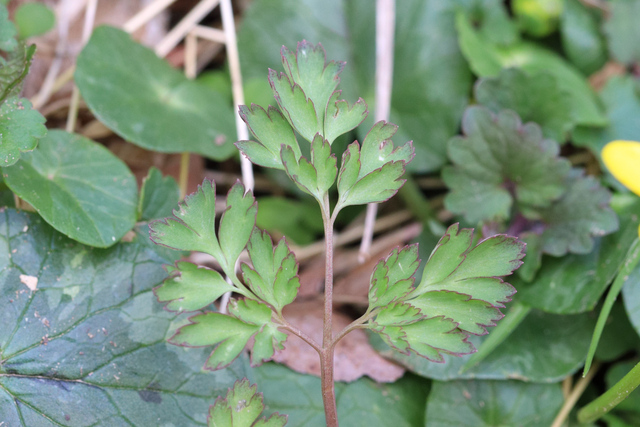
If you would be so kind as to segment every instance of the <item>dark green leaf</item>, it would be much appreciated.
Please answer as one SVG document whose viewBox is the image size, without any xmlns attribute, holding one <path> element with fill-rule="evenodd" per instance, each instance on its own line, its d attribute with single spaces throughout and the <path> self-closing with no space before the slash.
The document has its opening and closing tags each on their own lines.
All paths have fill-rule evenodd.
<svg viewBox="0 0 640 427">
<path fill-rule="evenodd" d="M 517 381 L 476 381 L 458 381 L 448 382 L 434 381 L 427 403 L 426 418 L 426 425 L 430 427 L 456 426 L 463 427 L 524 426 L 534 427 L 551 425 L 564 400 L 560 384 L 529 384 Z"/>
<path fill-rule="evenodd" d="M 481 77 L 497 76 L 503 68 L 518 67 L 534 76 L 543 73 L 553 74 L 559 84 L 571 97 L 571 109 L 574 119 L 577 124 L 593 126 L 603 126 L 607 123 L 594 93 L 581 73 L 551 50 L 532 43 L 524 42 L 516 43 L 507 47 L 499 47 L 486 40 L 475 30 L 464 16 L 459 14 L 456 21 L 459 37 L 460 47 L 465 57 L 469 62 L 472 70 Z"/>
<path fill-rule="evenodd" d="M 37 110 L 33 110 L 30 102 L 24 98 L 10 97 L 0 104 L 0 166 L 4 167 L 13 165 L 20 159 L 21 153 L 32 151 L 36 148 L 39 139 L 46 135 L 47 129 L 44 125 L 46 120 Z"/>
<path fill-rule="evenodd" d="M 6 209 L 0 216 L 0 242 L 3 247 L 0 310 L 0 411 L 2 421 L 11 426 L 86 425 L 173 425 L 186 426 L 205 425 L 209 405 L 239 378 L 251 375 L 244 360 L 233 365 L 224 373 L 207 373 L 200 370 L 208 354 L 203 350 L 191 349 L 187 352 L 166 343 L 166 339 L 185 318 L 168 312 L 156 302 L 151 290 L 167 275 L 160 266 L 175 259 L 163 259 L 146 247 L 136 243 L 123 243 L 106 250 L 79 245 L 53 230 L 36 215 Z M 30 283 L 35 289 L 31 290 L 25 283 Z"/>
<path fill-rule="evenodd" d="M 178 204 L 180 197 L 180 191 L 177 182 L 170 176 L 163 177 L 161 171 L 154 167 L 151 167 L 147 176 L 144 178 L 139 198 L 137 216 L 139 221 L 147 221 L 164 217 L 171 215 L 172 209 Z"/>
<path fill-rule="evenodd" d="M 8 97 L 17 97 L 20 93 L 22 89 L 22 84 L 29 71 L 31 61 L 36 50 L 36 46 L 32 45 L 28 46 L 23 43 L 19 43 L 15 49 L 7 55 L 6 60 L 0 55 L 0 103 L 5 101 Z"/>
<path fill-rule="evenodd" d="M 14 17 L 18 30 L 18 34 L 21 39 L 25 39 L 31 37 L 43 34 L 51 30 L 55 24 L 55 14 L 50 8 L 43 4 L 34 2 L 23 3 L 16 9 Z"/>
<path fill-rule="evenodd" d="M 253 268 L 243 263 L 242 268 L 244 280 L 255 295 L 275 308 L 278 314 L 282 314 L 282 308 L 294 300 L 300 286 L 298 275 L 298 265 L 294 254 L 289 248 L 284 238 L 274 247 L 269 234 L 255 228 L 247 247 Z"/>
<path fill-rule="evenodd" d="M 606 109 L 609 123 L 607 127 L 603 128 L 579 127 L 574 130 L 573 139 L 576 144 L 587 146 L 598 158 L 605 144 L 614 140 L 640 140 L 640 120 L 636 120 L 640 115 L 640 90 L 636 79 L 631 76 L 615 76 L 609 79 L 599 95 Z"/>
<path fill-rule="evenodd" d="M 468 108 L 465 114 L 462 127 L 465 137 L 456 137 L 449 141 L 449 155 L 455 166 L 445 168 L 443 172 L 443 180 L 452 189 L 445 199 L 445 206 L 454 213 L 463 214 L 468 221 L 473 223 L 488 220 L 508 218 L 513 204 L 522 209 L 538 208 L 548 206 L 562 195 L 565 189 L 564 179 L 570 168 L 570 163 L 566 160 L 558 157 L 559 147 L 555 141 L 543 139 L 540 127 L 533 123 L 522 124 L 517 114 L 511 111 L 501 111 L 496 117 L 487 108 L 474 106 Z"/>
<path fill-rule="evenodd" d="M 541 125 L 543 136 L 562 143 L 566 140 L 569 132 L 574 126 L 571 109 L 571 99 L 567 92 L 560 87 L 555 77 L 551 74 L 541 73 L 532 75 L 516 68 L 502 69 L 498 77 L 487 77 L 480 80 L 475 87 L 475 96 L 478 102 L 486 106 L 496 114 L 505 109 L 510 109 L 516 112 L 524 122 L 534 122 Z"/>
<path fill-rule="evenodd" d="M 402 146 L 395 148 L 391 138 L 396 132 L 398 127 L 391 123 L 380 121 L 373 126 L 365 138 L 361 148 L 357 142 L 352 143 L 343 154 L 338 181 L 339 200 L 335 210 L 339 210 L 346 206 L 385 201 L 395 195 L 404 182 L 401 178 L 405 171 L 406 165 L 413 159 L 414 153 L 412 143 L 408 142 Z"/>
<path fill-rule="evenodd" d="M 233 141 L 235 137 L 233 110 L 221 95 L 201 84 L 187 79 L 180 71 L 172 68 L 169 64 L 157 57 L 153 51 L 133 41 L 127 33 L 114 28 L 104 26 L 95 29 L 91 38 L 78 57 L 75 80 L 85 101 L 98 119 L 125 139 L 150 150 L 165 152 L 193 152 L 215 159 L 226 159 L 235 152 Z"/>
<path fill-rule="evenodd" d="M 382 355 L 398 362 L 419 375 L 440 380 L 463 379 L 516 379 L 535 382 L 556 382 L 577 371 L 583 364 L 595 319 L 586 314 L 567 316 L 549 314 L 533 309 L 516 330 L 483 361 L 470 369 L 460 372 L 471 356 L 455 357 L 444 354 L 445 363 L 435 363 L 415 355 L 405 356 L 389 348 L 377 337 L 371 341 Z M 486 337 L 470 336 L 468 341 L 478 348 Z"/>
<path fill-rule="evenodd" d="M 227 206 L 221 218 L 217 237 L 215 223 L 215 182 L 205 180 L 196 193 L 187 196 L 175 211 L 173 217 L 151 223 L 150 228 L 151 239 L 156 243 L 178 250 L 203 252 L 212 255 L 219 263 L 228 276 L 234 275 L 234 268 L 237 258 L 248 242 L 252 231 L 255 225 L 257 206 L 251 192 L 244 194 L 244 186 L 238 182 L 232 187 L 227 196 Z"/>
<path fill-rule="evenodd" d="M 14 165 L 2 169 L 4 180 L 11 190 L 34 207 L 46 221 L 59 231 L 77 241 L 97 247 L 107 247 L 116 243 L 132 228 L 136 221 L 137 189 L 135 178 L 126 165 L 103 146 L 81 136 L 58 130 L 52 130 L 40 140 L 39 147 L 31 153 L 23 153 L 21 159 Z"/>
<path fill-rule="evenodd" d="M 239 113 L 258 142 L 252 141 L 240 141 L 236 143 L 237 148 L 250 159 L 254 164 L 265 167 L 270 167 L 278 169 L 284 169 L 280 155 L 281 146 L 284 145 L 290 147 L 298 159 L 302 155 L 295 137 L 294 131 L 277 108 L 270 106 L 267 111 L 257 105 L 252 104 L 250 107 L 244 106 L 239 106 Z"/>
<path fill-rule="evenodd" d="M 546 253 L 556 256 L 563 256 L 569 252 L 577 254 L 585 254 L 591 252 L 594 246 L 594 238 L 612 233 L 618 229 L 618 220 L 616 215 L 609 206 L 611 195 L 607 189 L 601 186 L 597 180 L 590 176 L 585 176 L 582 171 L 574 169 L 567 178 L 567 190 L 560 199 L 549 207 L 541 211 L 541 219 L 545 226 L 542 236 L 542 250 Z"/>
<path fill-rule="evenodd" d="M 412 375 L 407 375 L 395 383 L 379 384 L 367 378 L 362 378 L 351 383 L 336 383 L 336 394 L 338 417 L 342 425 L 349 426 L 389 427 L 387 426 L 410 427 L 424 425 L 424 411 L 428 387 L 425 381 Z M 296 373 L 283 366 L 270 363 L 254 370 L 256 381 L 263 393 L 268 412 L 277 411 L 288 414 L 289 426 L 321 427 L 326 426 L 321 394 L 320 379 L 314 376 Z"/>
<path fill-rule="evenodd" d="M 224 278 L 216 271 L 205 268 L 200 268 L 196 265 L 188 262 L 178 262 L 175 267 L 171 266 L 166 267 L 169 277 L 164 281 L 162 285 L 154 289 L 154 291 L 160 303 L 167 303 L 166 308 L 171 311 L 179 312 L 192 311 L 198 310 L 204 308 L 212 303 L 225 293 L 234 291 L 234 287 L 226 282 Z"/>
<path fill-rule="evenodd" d="M 265 407 L 263 401 L 262 393 L 257 393 L 257 385 L 251 385 L 247 379 L 235 382 L 234 387 L 229 389 L 225 398 L 219 397 L 209 410 L 208 426 L 213 427 L 281 427 L 285 425 L 288 417 L 277 414 L 272 415 L 268 420 L 264 417 L 259 420 L 258 419 Z"/>
<path fill-rule="evenodd" d="M 600 30 L 601 24 L 598 11 L 589 8 L 579 0 L 565 0 L 562 14 L 560 31 L 562 39 L 562 44 L 565 52 L 573 64 L 585 74 L 589 75 L 597 71 L 605 64 L 608 55 L 604 38 Z"/>
<path fill-rule="evenodd" d="M 515 280 L 514 283 L 518 289 L 518 296 L 525 304 L 547 311 L 562 314 L 579 313 L 593 309 L 606 288 L 614 278 L 624 259 L 631 244 L 637 236 L 638 218 L 640 211 L 640 204 L 635 202 L 617 209 L 620 219 L 620 228 L 616 233 L 594 240 L 594 246 L 590 253 L 582 255 L 567 255 L 559 258 L 546 256 L 542 258 L 542 267 L 533 281 L 528 285 Z"/>
<path fill-rule="evenodd" d="M 609 49 L 615 59 L 626 64 L 630 64 L 634 62 L 640 61 L 640 47 L 636 41 L 640 38 L 640 32 L 635 19 L 640 13 L 640 1 L 636 0 L 612 0 L 609 5 L 610 11 L 610 15 L 604 26 L 604 30 L 607 37 Z"/>
<path fill-rule="evenodd" d="M 0 51 L 11 52 L 16 48 L 17 44 L 15 37 L 17 32 L 15 27 L 13 23 L 9 20 L 9 16 L 7 8 L 4 4 L 0 4 Z"/>
</svg>

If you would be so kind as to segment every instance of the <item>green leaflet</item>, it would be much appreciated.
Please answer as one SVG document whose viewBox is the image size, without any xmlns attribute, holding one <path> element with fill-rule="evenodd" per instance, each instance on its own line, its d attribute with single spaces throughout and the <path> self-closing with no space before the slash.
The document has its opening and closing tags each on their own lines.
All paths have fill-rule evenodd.
<svg viewBox="0 0 640 427">
<path fill-rule="evenodd" d="M 182 312 L 199 310 L 211 304 L 226 292 L 231 292 L 235 290 L 233 286 L 227 283 L 223 277 L 216 271 L 205 268 L 200 268 L 196 265 L 188 262 L 178 262 L 175 267 L 171 266 L 166 267 L 169 277 L 158 287 L 153 290 L 159 302 L 163 303 L 167 302 L 166 308 L 171 311 Z"/>
<path fill-rule="evenodd" d="M 238 149 L 250 159 L 252 163 L 265 167 L 270 167 L 278 169 L 285 169 L 280 157 L 281 145 L 291 147 L 297 159 L 301 156 L 301 152 L 295 137 L 295 134 L 291 126 L 277 108 L 270 106 L 267 111 L 257 105 L 253 104 L 249 107 L 243 105 L 239 107 L 239 113 L 258 142 L 252 141 L 239 141 L 235 143 Z"/>
<path fill-rule="evenodd" d="M 408 142 L 402 146 L 395 148 L 391 139 L 397 130 L 397 125 L 380 121 L 374 125 L 365 138 L 361 148 L 357 142 L 352 143 L 343 154 L 338 180 L 339 199 L 336 208 L 336 212 L 346 206 L 385 201 L 394 195 L 404 182 L 401 178 L 405 171 L 406 165 L 413 159 L 414 153 L 412 143 Z"/>
<path fill-rule="evenodd" d="M 46 5 L 34 2 L 21 4 L 16 10 L 14 17 L 18 31 L 19 38 L 24 39 L 43 34 L 51 30 L 55 24 L 55 13 Z"/>
<path fill-rule="evenodd" d="M 268 419 L 263 417 L 258 419 L 265 408 L 263 400 L 262 393 L 257 393 L 257 385 L 251 385 L 247 379 L 243 379 L 236 382 L 233 387 L 229 389 L 225 397 L 220 397 L 216 400 L 215 404 L 210 407 L 208 421 L 209 427 L 281 427 L 285 425 L 287 421 L 287 416 L 274 413 Z"/>
<path fill-rule="evenodd" d="M 274 248 L 270 236 L 265 232 L 255 228 L 247 247 L 253 265 L 253 269 L 246 264 L 242 264 L 242 269 L 244 280 L 255 295 L 275 308 L 276 312 L 281 315 L 283 307 L 295 299 L 300 284 L 298 276 L 298 264 L 294 254 L 289 248 L 283 237 Z"/>
<path fill-rule="evenodd" d="M 514 288 L 499 277 L 510 274 L 520 266 L 525 244 L 512 237 L 500 235 L 483 240 L 473 247 L 473 232 L 469 229 L 460 230 L 456 223 L 449 228 L 432 253 L 425 267 L 421 282 L 412 290 L 413 276 L 417 267 L 417 250 L 415 246 L 392 252 L 388 258 L 377 265 L 372 276 L 370 292 L 370 307 L 380 307 L 369 327 L 379 333 L 386 343 L 407 356 L 411 351 L 432 361 L 443 362 L 442 353 L 460 355 L 472 353 L 476 348 L 467 340 L 468 334 L 481 335 L 487 333 L 486 326 L 492 326 L 503 316 L 500 310 L 515 292 Z"/>
<path fill-rule="evenodd" d="M 346 100 L 340 100 L 337 98 L 341 95 L 341 91 L 335 91 L 329 100 L 326 111 L 324 123 L 324 135 L 330 144 L 339 136 L 352 130 L 361 124 L 366 118 L 368 114 L 367 105 L 361 97 L 356 103 L 350 106 Z"/>
<path fill-rule="evenodd" d="M 217 345 L 205 363 L 205 369 L 218 370 L 227 367 L 236 359 L 252 337 L 254 341 L 251 359 L 253 367 L 273 357 L 274 348 L 283 349 L 282 345 L 288 336 L 284 333 L 279 331 L 276 325 L 271 322 L 271 309 L 264 304 L 248 299 L 239 301 L 233 300 L 229 303 L 229 315 L 210 312 L 192 316 L 189 324 L 180 328 L 169 340 L 171 344 L 195 347 Z"/>
<path fill-rule="evenodd" d="M 150 226 L 150 236 L 154 242 L 177 250 L 198 251 L 210 254 L 218 261 L 228 276 L 234 276 L 234 268 L 237 258 L 248 242 L 252 231 L 255 225 L 257 206 L 251 192 L 245 194 L 243 185 L 238 182 L 230 190 L 227 196 L 227 206 L 219 222 L 218 233 L 216 237 L 215 216 L 215 184 L 211 181 L 205 180 L 196 193 L 187 196 L 174 212 L 174 216 L 160 221 L 153 221 Z"/>
<path fill-rule="evenodd" d="M 9 16 L 7 8 L 5 5 L 0 3 L 0 51 L 11 52 L 16 48 L 17 44 L 15 37 L 17 31 L 13 23 L 9 20 Z"/>
<path fill-rule="evenodd" d="M 316 107 L 312 99 L 307 98 L 301 87 L 296 82 L 291 83 L 289 77 L 284 73 L 279 73 L 270 69 L 269 72 L 269 80 L 274 96 L 284 115 L 293 128 L 304 138 L 310 142 L 312 141 L 316 133 L 322 133 L 322 126 L 319 122 L 316 115 L 316 110 L 324 108 L 321 106 Z"/>
</svg>

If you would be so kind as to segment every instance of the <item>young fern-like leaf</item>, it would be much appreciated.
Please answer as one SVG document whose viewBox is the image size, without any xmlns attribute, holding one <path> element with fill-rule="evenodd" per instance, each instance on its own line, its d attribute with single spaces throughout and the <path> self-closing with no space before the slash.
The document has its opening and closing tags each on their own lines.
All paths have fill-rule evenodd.
<svg viewBox="0 0 640 427">
<path fill-rule="evenodd" d="M 233 387 L 229 389 L 225 397 L 218 397 L 215 402 L 216 403 L 209 408 L 208 427 L 283 427 L 287 422 L 287 416 L 276 413 L 272 414 L 269 418 L 259 418 L 265 408 L 263 400 L 262 393 L 258 393 L 256 384 L 251 385 L 247 379 L 243 379 L 236 382 Z"/>
</svg>

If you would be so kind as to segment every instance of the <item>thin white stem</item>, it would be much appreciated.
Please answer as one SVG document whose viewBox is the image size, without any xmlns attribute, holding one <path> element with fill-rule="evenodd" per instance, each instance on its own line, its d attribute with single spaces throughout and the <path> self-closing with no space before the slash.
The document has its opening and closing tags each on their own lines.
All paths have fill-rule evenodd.
<svg viewBox="0 0 640 427">
<path fill-rule="evenodd" d="M 123 29 L 128 33 L 132 33 L 139 29 L 163 11 L 169 6 L 177 0 L 155 0 L 143 8 L 123 25 Z"/>
<path fill-rule="evenodd" d="M 226 43 L 226 47 L 227 55 L 231 77 L 234 108 L 236 112 L 239 106 L 245 103 L 242 83 L 242 79 L 234 20 L 231 0 L 221 0 L 221 13 Z M 254 180 L 252 164 L 246 157 L 241 154 L 240 157 L 243 183 L 246 191 L 253 190 L 255 184 Z M 235 114 L 236 127 L 238 140 L 249 140 L 249 133 L 247 127 L 238 114 Z"/>
<path fill-rule="evenodd" d="M 375 122 L 382 120 L 388 120 L 390 111 L 393 74 L 394 46 L 395 18 L 395 0 L 376 0 L 376 66 L 375 89 L 375 109 L 374 118 Z M 373 229 L 377 214 L 377 204 L 368 204 L 366 213 L 365 226 L 360 247 L 359 263 L 364 263 L 369 256 L 373 235 Z"/>
<path fill-rule="evenodd" d="M 202 0 L 158 43 L 155 49 L 156 54 L 160 57 L 166 56 L 192 29 L 196 25 L 209 13 L 217 6 L 220 0 Z"/>
<path fill-rule="evenodd" d="M 192 29 L 190 34 L 192 34 L 200 38 L 223 44 L 227 43 L 226 42 L 225 31 L 215 28 L 198 25 Z"/>
<path fill-rule="evenodd" d="M 32 100 L 33 107 L 38 110 L 48 101 L 52 93 L 56 91 L 55 87 L 57 82 L 57 77 L 60 70 L 67 46 L 68 32 L 70 24 L 70 15 L 68 12 L 73 0 L 63 0 L 60 5 L 58 17 L 58 41 L 56 45 L 54 58 L 49 69 L 42 85 L 37 95 Z M 66 82 L 70 80 L 73 74 L 73 71 Z"/>
<path fill-rule="evenodd" d="M 97 0 L 88 0 L 86 5 L 82 35 L 82 45 L 86 44 L 90 36 L 93 29 L 97 7 Z M 76 126 L 80 95 L 78 88 L 74 85 L 72 92 L 70 105 L 67 118 L 66 129 L 67 132 L 73 132 Z"/>
</svg>

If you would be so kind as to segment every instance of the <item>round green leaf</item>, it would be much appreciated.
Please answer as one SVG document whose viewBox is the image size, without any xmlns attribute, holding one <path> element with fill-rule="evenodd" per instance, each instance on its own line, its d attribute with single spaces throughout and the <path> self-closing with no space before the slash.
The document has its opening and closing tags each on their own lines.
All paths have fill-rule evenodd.
<svg viewBox="0 0 640 427">
<path fill-rule="evenodd" d="M 31 2 L 20 5 L 16 11 L 14 17 L 20 39 L 24 39 L 46 33 L 54 27 L 55 23 L 55 14 L 51 9 L 42 3 Z"/>
<path fill-rule="evenodd" d="M 133 41 L 127 33 L 117 29 L 105 26 L 97 28 L 78 58 L 75 80 L 84 99 L 95 116 L 120 136 L 144 148 L 161 152 L 193 152 L 218 160 L 226 159 L 236 152 L 233 109 L 224 96 L 203 84 L 189 80 L 180 72 L 155 55 L 153 51 Z"/>
<path fill-rule="evenodd" d="M 559 384 L 529 384 L 516 381 L 460 381 L 446 382 L 434 381 L 427 403 L 426 426 L 433 427 L 455 426 L 460 427 L 524 426 L 533 427 L 550 425 L 563 403 L 563 395 Z"/>
<path fill-rule="evenodd" d="M 209 406 L 238 379 L 250 374 L 246 358 L 219 374 L 201 370 L 208 354 L 207 349 L 181 349 L 167 343 L 165 339 L 186 321 L 186 316 L 167 312 L 155 300 L 152 290 L 166 275 L 161 264 L 175 260 L 160 257 L 157 253 L 138 243 L 121 243 L 109 249 L 95 249 L 74 243 L 47 225 L 36 215 L 5 209 L 0 216 L 0 309 L 0 421 L 11 427 L 58 426 L 150 426 L 165 425 L 184 426 L 205 425 Z"/>
<path fill-rule="evenodd" d="M 59 231 L 77 241 L 96 247 L 107 247 L 116 243 L 132 228 L 136 221 L 137 189 L 135 178 L 125 164 L 105 148 L 84 137 L 57 130 L 51 130 L 40 142 L 38 148 L 32 152 L 22 154 L 22 158 L 14 165 L 2 169 L 5 182 L 13 192 L 33 206 L 47 222 Z"/>
</svg>

